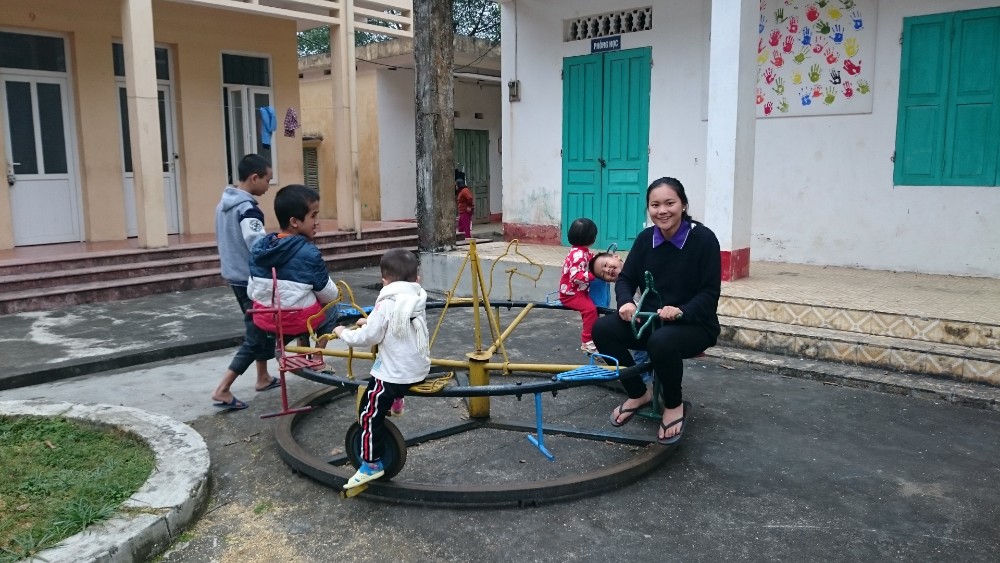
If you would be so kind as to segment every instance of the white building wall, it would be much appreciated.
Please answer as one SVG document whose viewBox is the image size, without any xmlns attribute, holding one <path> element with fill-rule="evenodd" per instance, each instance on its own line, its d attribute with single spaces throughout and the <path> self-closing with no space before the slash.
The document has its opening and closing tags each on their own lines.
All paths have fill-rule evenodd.
<svg viewBox="0 0 1000 563">
<path fill-rule="evenodd" d="M 876 55 L 863 63 L 876 65 L 872 114 L 771 118 L 757 120 L 751 259 L 949 274 L 1000 277 L 1000 231 L 994 219 L 1000 215 L 1000 187 L 927 187 L 893 186 L 892 179 L 900 58 L 902 17 L 995 6 L 998 2 L 983 0 L 882 0 L 878 2 Z M 665 175 L 677 177 L 686 185 L 696 219 L 704 216 L 704 160 L 706 137 L 704 77 L 707 66 L 708 1 L 675 0 L 638 3 L 590 0 L 520 0 L 501 3 L 504 33 L 502 80 L 521 80 L 522 102 L 509 103 L 503 95 L 504 223 L 557 226 L 561 219 L 561 58 L 589 53 L 589 41 L 561 42 L 563 19 L 652 4 L 654 30 L 622 35 L 623 49 L 651 45 L 654 64 L 651 78 L 649 179 Z"/>
<path fill-rule="evenodd" d="M 456 81 L 454 91 L 454 104 L 459 116 L 455 118 L 454 128 L 459 129 L 475 129 L 488 131 L 489 140 L 490 214 L 498 214 L 502 212 L 502 183 L 500 158 L 501 126 L 500 98 L 501 92 L 499 84 L 493 83 L 474 84 Z M 475 118 L 477 113 L 481 114 L 482 118 Z"/>
<path fill-rule="evenodd" d="M 996 6 L 997 2 L 974 0 L 939 1 L 927 0 L 880 0 L 878 9 L 875 59 L 863 62 L 876 65 L 872 114 L 866 115 L 799 117 L 757 120 L 752 259 L 947 274 L 1000 277 L 1000 229 L 995 218 L 1000 216 L 1000 187 L 960 187 L 894 186 L 892 178 L 900 68 L 902 19 L 910 16 Z M 824 172 L 835 168 L 837 175 Z"/>
<path fill-rule="evenodd" d="M 563 57 L 589 54 L 590 40 L 563 43 L 562 38 L 563 19 L 650 4 L 610 0 L 516 0 L 517 35 L 507 31 L 515 28 L 514 6 L 508 3 L 501 4 L 504 33 L 501 56 L 503 84 L 517 78 L 521 83 L 522 101 L 510 103 L 505 91 L 503 97 L 504 140 L 503 145 L 504 223 L 558 226 L 561 219 L 561 187 L 562 83 L 560 76 Z M 703 100 L 705 55 L 702 48 L 691 52 L 687 45 L 706 46 L 707 14 L 699 3 L 688 0 L 674 0 L 670 2 L 654 2 L 653 31 L 622 34 L 622 49 L 651 46 L 653 62 L 651 77 L 649 175 L 653 178 L 669 175 L 679 178 L 687 187 L 695 217 L 702 217 L 705 173 L 702 167 L 706 143 Z"/>
<path fill-rule="evenodd" d="M 415 169 L 415 123 L 414 78 L 412 70 L 402 69 L 394 70 L 377 70 L 378 113 L 381 208 L 381 219 L 387 221 L 415 218 L 416 198 Z"/>
<path fill-rule="evenodd" d="M 412 70 L 401 68 L 397 70 L 377 70 L 378 78 L 378 124 L 379 128 L 381 196 L 381 217 L 386 221 L 415 219 L 416 197 L 415 170 L 415 123 L 414 74 Z M 499 148 L 500 136 L 500 110 L 499 89 L 496 84 L 475 85 L 455 81 L 455 107 L 461 117 L 455 119 L 455 128 L 488 130 L 490 140 L 490 191 L 491 213 L 500 213 L 502 209 L 502 183 Z M 482 114 L 481 118 L 475 118 L 476 113 Z"/>
</svg>

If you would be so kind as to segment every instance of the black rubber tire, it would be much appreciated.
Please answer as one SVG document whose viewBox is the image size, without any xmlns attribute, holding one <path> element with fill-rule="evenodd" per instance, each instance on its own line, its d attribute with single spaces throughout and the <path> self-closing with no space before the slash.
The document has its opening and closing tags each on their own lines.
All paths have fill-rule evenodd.
<svg viewBox="0 0 1000 563">
<path fill-rule="evenodd" d="M 403 469 L 406 461 L 406 446 L 405 441 L 401 433 L 395 425 L 386 419 L 383 424 L 387 434 L 383 442 L 383 451 L 381 457 L 383 463 L 385 474 L 377 480 L 390 480 Z M 352 466 L 356 469 L 360 467 L 362 461 L 360 456 L 361 442 L 361 427 L 356 421 L 348 429 L 345 436 L 345 450 Z"/>
</svg>

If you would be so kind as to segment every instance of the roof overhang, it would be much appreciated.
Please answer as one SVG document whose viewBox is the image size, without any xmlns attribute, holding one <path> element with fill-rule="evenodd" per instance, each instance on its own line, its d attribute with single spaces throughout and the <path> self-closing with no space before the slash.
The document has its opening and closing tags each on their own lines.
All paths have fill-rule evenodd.
<svg viewBox="0 0 1000 563">
<path fill-rule="evenodd" d="M 345 13 L 351 13 L 354 29 L 401 38 L 412 38 L 412 0 L 169 0 L 174 2 L 225 10 L 242 12 L 296 21 L 298 31 L 324 26 L 338 26 L 343 24 Z M 398 25 L 399 29 L 369 23 L 369 17 Z M 388 9 L 399 14 L 387 13 Z M 353 2 L 349 6 L 344 3 Z"/>
</svg>

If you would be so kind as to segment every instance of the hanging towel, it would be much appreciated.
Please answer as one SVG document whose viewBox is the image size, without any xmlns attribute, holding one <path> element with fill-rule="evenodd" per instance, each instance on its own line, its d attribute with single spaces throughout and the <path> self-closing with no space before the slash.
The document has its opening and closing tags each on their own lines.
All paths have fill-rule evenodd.
<svg viewBox="0 0 1000 563">
<path fill-rule="evenodd" d="M 286 115 L 284 121 L 284 135 L 287 137 L 295 137 L 295 129 L 300 127 L 296 111 L 292 108 L 287 108 Z"/>
<path fill-rule="evenodd" d="M 272 133 L 277 129 L 277 120 L 275 110 L 272 106 L 259 107 L 259 113 L 262 121 L 261 136 L 261 142 L 265 147 L 269 147 L 271 144 Z"/>
</svg>

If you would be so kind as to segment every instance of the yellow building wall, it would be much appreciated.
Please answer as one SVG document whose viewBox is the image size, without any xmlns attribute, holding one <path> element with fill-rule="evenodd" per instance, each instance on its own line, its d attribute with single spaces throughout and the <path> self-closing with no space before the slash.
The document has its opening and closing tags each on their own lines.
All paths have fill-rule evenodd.
<svg viewBox="0 0 1000 563">
<path fill-rule="evenodd" d="M 336 218 L 336 164 L 335 145 L 341 139 L 334 127 L 333 102 L 333 81 L 330 76 L 300 79 L 299 88 L 301 102 L 303 131 L 322 135 L 323 140 L 316 145 L 317 151 L 321 200 L 321 216 L 325 218 Z M 362 220 L 377 221 L 381 219 L 378 137 L 376 114 L 377 103 L 375 73 L 361 73 L 356 77 L 359 148 L 359 186 L 361 198 Z"/>
<path fill-rule="evenodd" d="M 377 74 L 373 72 L 358 74 L 356 83 L 359 148 L 359 189 L 361 197 L 362 217 L 366 220 L 381 220 L 381 192 L 379 134 L 377 115 Z"/>
<path fill-rule="evenodd" d="M 311 78 L 299 81 L 299 92 L 302 110 L 301 114 L 303 133 L 322 135 L 322 140 L 314 145 L 317 152 L 319 185 L 320 189 L 320 213 L 322 218 L 337 219 L 335 175 L 336 167 L 332 101 L 332 80 L 330 76 Z"/>
<path fill-rule="evenodd" d="M 214 208 L 227 181 L 224 121 L 222 99 L 222 52 L 271 58 L 271 88 L 279 124 L 273 138 L 278 160 L 273 162 L 278 182 L 260 201 L 269 226 L 274 228 L 272 197 L 278 186 L 303 181 L 300 129 L 294 138 L 282 136 L 282 124 L 287 109 L 300 107 L 294 21 L 192 6 L 176 2 L 153 1 L 155 42 L 170 47 L 173 65 L 171 74 L 175 106 L 177 171 L 183 234 L 214 233 Z M 118 101 L 112 58 L 112 42 L 122 40 L 120 5 L 119 0 L 3 0 L 0 25 L 5 31 L 29 33 L 36 30 L 65 34 L 69 47 L 68 67 L 75 118 L 84 237 L 89 241 L 126 239 L 124 192 Z M 0 181 L 0 249 L 13 247 L 9 186 Z M 0 134 L 0 156 L 5 149 Z"/>
</svg>

